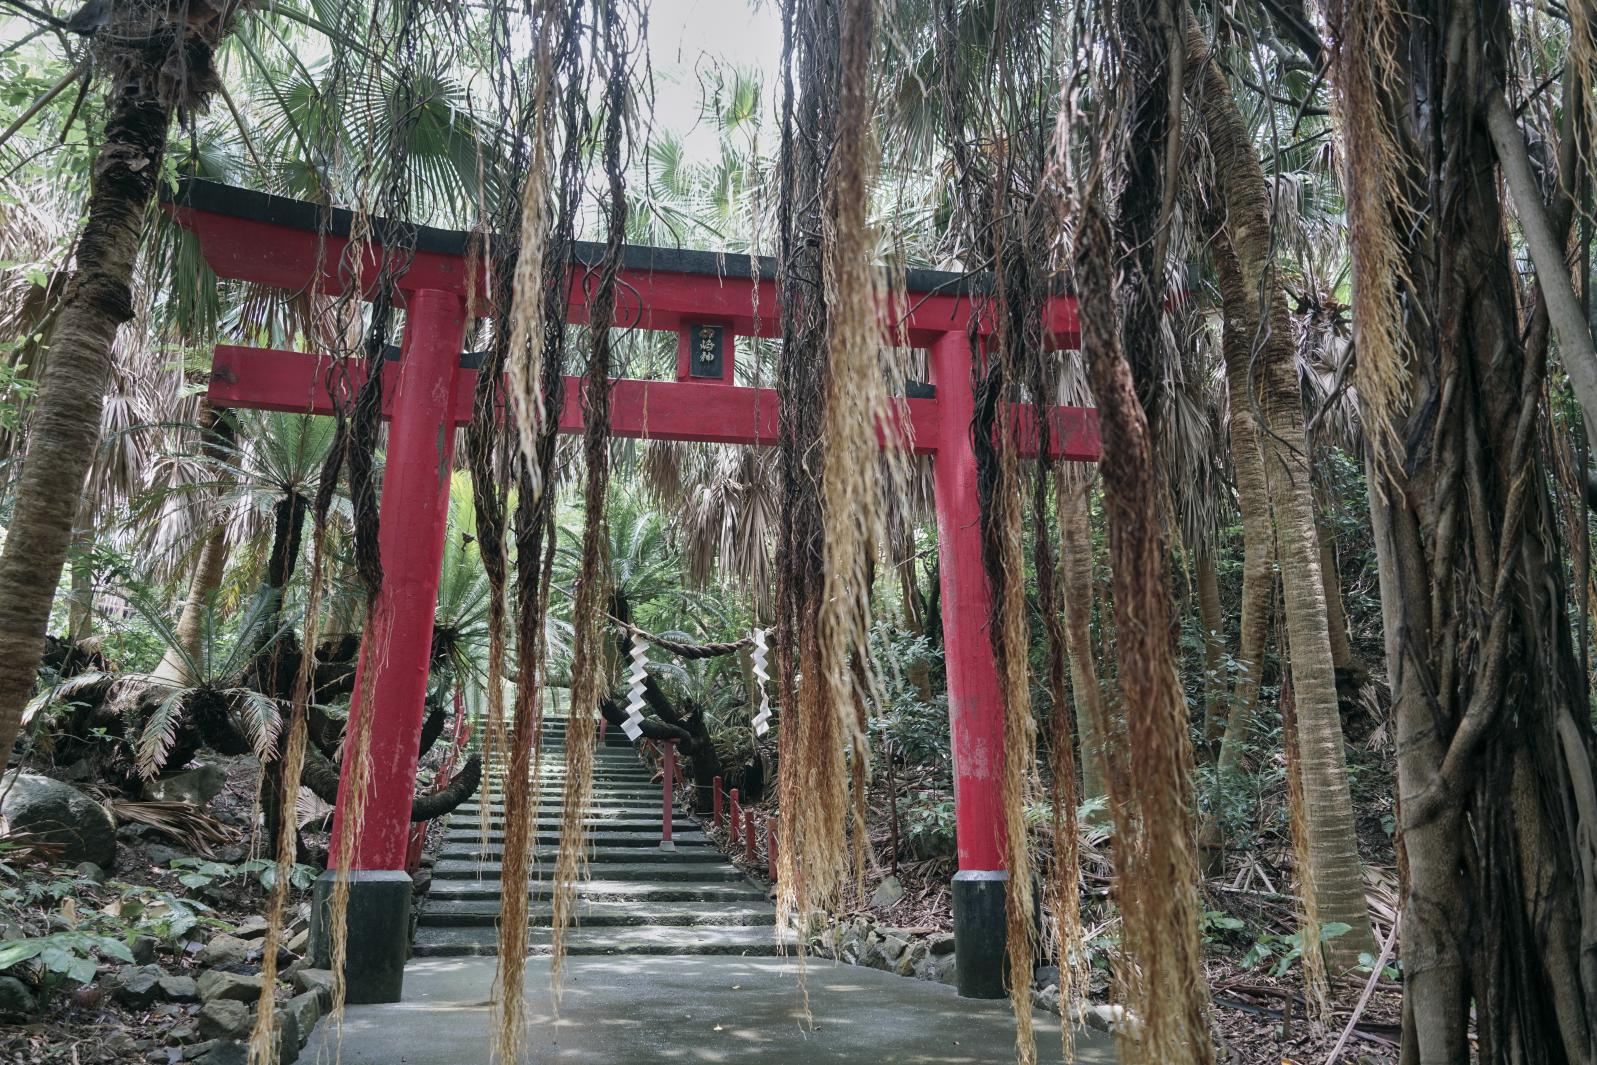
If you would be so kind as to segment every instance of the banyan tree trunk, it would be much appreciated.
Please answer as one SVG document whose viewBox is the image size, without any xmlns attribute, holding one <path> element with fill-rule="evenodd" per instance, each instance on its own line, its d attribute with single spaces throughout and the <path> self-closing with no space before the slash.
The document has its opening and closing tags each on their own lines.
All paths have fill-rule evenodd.
<svg viewBox="0 0 1597 1065">
<path fill-rule="evenodd" d="M 1402 936 L 1404 999 L 1403 1063 L 1589 1062 L 1597 1058 L 1597 783 L 1588 686 L 1572 640 L 1566 573 L 1542 440 L 1548 411 L 1548 318 L 1541 293 L 1532 291 L 1530 321 L 1521 318 L 1526 297 L 1511 248 L 1484 109 L 1506 80 L 1514 16 L 1504 3 L 1361 2 L 1332 5 L 1338 111 L 1348 129 L 1346 175 L 1354 273 L 1354 322 L 1361 417 L 1371 444 L 1368 465 L 1397 745 L 1400 841 L 1406 865 Z M 1562 121 L 1578 122 L 1593 84 L 1571 49 Z M 1555 188 L 1581 187 L 1567 170 Z"/>
<path fill-rule="evenodd" d="M 99 445 L 104 400 L 112 368 L 111 348 L 119 327 L 133 317 L 132 283 L 145 217 L 161 175 L 169 123 L 178 104 L 197 105 L 216 84 L 211 51 L 230 25 L 234 5 L 215 10 L 196 2 L 180 7 L 138 3 L 111 3 L 108 23 L 97 36 L 113 54 L 101 58 L 112 72 L 104 131 L 94 165 L 86 218 L 76 245 L 75 268 L 66 285 L 35 398 L 27 444 L 0 563 L 0 766 L 9 762 L 23 710 L 33 687 L 55 592 L 72 534 L 85 476 Z"/>
<path fill-rule="evenodd" d="M 1295 697 L 1310 869 L 1306 871 L 1320 923 L 1347 924 L 1348 932 L 1325 942 L 1326 962 L 1335 970 L 1349 969 L 1375 950 L 1359 856 L 1331 647 L 1300 390 L 1295 371 L 1295 348 L 1286 294 L 1274 257 L 1275 242 L 1267 182 L 1255 147 L 1222 72 L 1209 55 L 1202 31 L 1188 12 L 1189 86 L 1215 158 L 1215 177 L 1225 209 L 1225 231 L 1243 289 L 1225 302 L 1227 310 L 1240 312 L 1250 360 L 1243 368 L 1227 362 L 1228 377 L 1245 372 L 1249 404 L 1255 394 L 1266 431 L 1261 442 L 1280 562 L 1291 678 Z"/>
</svg>

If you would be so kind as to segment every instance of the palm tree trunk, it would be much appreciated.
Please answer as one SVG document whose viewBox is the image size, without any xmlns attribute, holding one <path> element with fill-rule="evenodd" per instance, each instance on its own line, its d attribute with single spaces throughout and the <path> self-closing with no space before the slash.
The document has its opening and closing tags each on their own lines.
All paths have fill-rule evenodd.
<svg viewBox="0 0 1597 1065">
<path fill-rule="evenodd" d="M 1320 554 L 1320 563 L 1328 614 L 1329 632 L 1333 665 L 1339 672 L 1354 670 L 1356 665 L 1351 645 L 1347 617 L 1342 598 L 1342 588 L 1336 555 L 1335 533 L 1320 507 L 1316 506 L 1316 523 Z"/>
<path fill-rule="evenodd" d="M 1248 337 L 1242 329 L 1239 303 L 1246 302 L 1246 293 L 1230 247 L 1222 241 L 1215 245 L 1214 260 L 1225 308 L 1222 344 L 1230 402 L 1230 443 L 1242 521 L 1243 566 L 1236 682 L 1226 719 L 1217 760 L 1217 785 L 1225 790 L 1235 778 L 1252 735 L 1275 585 L 1275 539 L 1257 415 L 1246 385 L 1250 353 Z M 1212 837 L 1213 820 L 1205 826 L 1205 839 Z"/>
<path fill-rule="evenodd" d="M 201 651 L 205 608 L 222 584 L 227 558 L 227 526 L 219 522 L 206 539 L 192 571 L 186 601 L 174 631 L 176 646 L 168 648 L 153 675 L 159 680 L 180 687 L 195 683 L 187 663 L 198 661 Z"/>
<path fill-rule="evenodd" d="M 1275 266 L 1268 188 L 1256 151 L 1224 77 L 1210 56 L 1201 30 L 1188 13 L 1190 87 L 1216 159 L 1215 174 L 1226 209 L 1226 230 L 1243 286 L 1246 336 L 1259 372 L 1259 407 L 1268 432 L 1263 444 L 1280 560 L 1292 681 L 1295 694 L 1310 866 L 1305 878 L 1321 921 L 1347 924 L 1351 931 L 1326 943 L 1327 962 L 1337 971 L 1357 965 L 1360 954 L 1375 952 L 1360 865 L 1332 657 L 1301 400 L 1295 373 L 1291 323 L 1285 293 Z"/>
<path fill-rule="evenodd" d="M 1204 713 L 1204 751 L 1207 758 L 1213 758 L 1225 725 L 1223 663 L 1225 647 L 1224 625 L 1213 546 L 1204 544 L 1195 552 L 1194 565 L 1200 623 L 1203 631 L 1205 708 Z"/>
<path fill-rule="evenodd" d="M 1063 579 L 1063 608 L 1071 684 L 1081 762 L 1081 792 L 1083 801 L 1106 800 L 1105 753 L 1098 723 L 1106 713 L 1091 640 L 1090 625 L 1093 599 L 1092 550 L 1088 497 L 1090 484 L 1083 479 L 1080 484 L 1067 484 L 1060 494 L 1061 564 Z M 1094 816 L 1103 817 L 1105 810 Z"/>
<path fill-rule="evenodd" d="M 145 215 L 159 178 L 173 103 L 162 98 L 157 81 L 166 49 L 153 49 L 156 56 L 128 66 L 113 82 L 103 141 L 93 168 L 94 181 L 76 254 L 76 269 L 67 284 L 39 386 L 11 521 L 0 562 L 0 766 L 9 761 L 23 710 L 33 688 L 55 592 L 71 538 L 85 475 L 99 444 L 103 404 L 112 366 L 111 347 L 119 327 L 133 317 L 132 279 Z M 112 22 L 101 33 L 108 38 L 151 38 L 148 19 L 135 4 L 113 4 Z"/>
<path fill-rule="evenodd" d="M 175 628 L 176 646 L 168 648 L 154 673 L 157 678 L 177 686 L 189 686 L 199 679 L 190 676 L 189 663 L 199 662 L 203 637 L 203 622 L 207 605 L 221 586 L 227 561 L 227 524 L 224 515 L 215 515 L 215 527 L 205 539 L 193 568 L 184 607 Z M 227 447 L 236 436 L 236 425 L 231 415 L 212 407 L 202 398 L 198 419 L 202 441 L 202 449 L 206 457 L 219 464 Z"/>
</svg>

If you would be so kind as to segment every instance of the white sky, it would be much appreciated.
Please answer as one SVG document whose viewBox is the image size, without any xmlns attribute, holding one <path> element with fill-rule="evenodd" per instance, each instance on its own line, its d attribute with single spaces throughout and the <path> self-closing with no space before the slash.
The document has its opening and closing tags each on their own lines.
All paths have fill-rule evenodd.
<svg viewBox="0 0 1597 1065">
<path fill-rule="evenodd" d="M 649 46 L 655 81 L 655 127 L 681 135 L 691 156 L 700 159 L 716 156 L 715 132 L 701 128 L 698 119 L 703 92 L 699 76 L 720 65 L 758 72 L 764 85 L 762 102 L 768 114 L 772 106 L 781 54 L 781 26 L 778 8 L 771 0 L 654 0 L 650 3 Z"/>
</svg>

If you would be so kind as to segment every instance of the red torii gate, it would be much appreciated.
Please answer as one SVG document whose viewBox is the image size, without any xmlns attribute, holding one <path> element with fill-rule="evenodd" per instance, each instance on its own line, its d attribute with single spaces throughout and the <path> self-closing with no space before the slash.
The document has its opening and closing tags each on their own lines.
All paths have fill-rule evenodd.
<svg viewBox="0 0 1597 1065">
<path fill-rule="evenodd" d="M 407 268 L 395 283 L 406 315 L 398 359 L 385 362 L 384 415 L 390 419 L 378 538 L 385 579 L 372 613 L 372 626 L 387 635 L 381 663 L 369 662 L 364 644 L 351 707 L 361 707 L 368 684 L 373 713 L 368 800 L 351 867 L 347 976 L 350 1002 L 397 1001 L 408 950 L 410 887 L 405 858 L 448 504 L 454 430 L 470 419 L 476 371 L 462 359 L 469 283 L 484 307 L 481 273 L 467 267 L 468 233 L 405 226 Z M 1004 944 L 1001 773 L 1003 758 L 1002 700 L 987 631 L 990 593 L 982 562 L 975 460 L 972 447 L 971 320 L 975 311 L 965 275 L 911 270 L 903 303 L 882 309 L 895 340 L 930 350 L 931 394 L 902 397 L 900 424 L 913 451 L 933 456 L 945 653 L 955 784 L 958 866 L 953 893 L 959 992 L 968 997 L 1002 997 Z M 761 445 L 778 442 L 777 391 L 734 385 L 734 335 L 781 336 L 774 262 L 713 253 L 628 246 L 620 273 L 618 323 L 679 334 L 677 381 L 615 380 L 610 431 L 624 437 Z M 392 226 L 380 221 L 356 277 L 342 262 L 352 219 L 350 213 L 208 182 L 189 181 L 167 207 L 195 236 L 217 275 L 289 290 L 341 294 L 354 284 L 370 295 Z M 325 356 L 225 345 L 216 348 L 208 397 L 215 406 L 332 414 L 332 361 Z M 1050 450 L 1065 460 L 1095 461 L 1100 453 L 1096 414 L 1091 409 L 1060 407 L 1050 413 Z M 1074 298 L 1060 295 L 1047 302 L 1044 326 L 1055 348 L 1075 348 L 1080 340 Z M 583 277 L 601 249 L 578 246 L 568 304 L 568 321 L 586 320 Z M 568 377 L 560 428 L 581 432 L 580 379 Z M 1037 451 L 1035 415 L 1023 406 L 1008 412 L 1023 450 Z M 351 397 L 361 381 L 357 372 L 335 386 Z M 330 874 L 323 874 L 314 911 L 320 914 Z"/>
</svg>

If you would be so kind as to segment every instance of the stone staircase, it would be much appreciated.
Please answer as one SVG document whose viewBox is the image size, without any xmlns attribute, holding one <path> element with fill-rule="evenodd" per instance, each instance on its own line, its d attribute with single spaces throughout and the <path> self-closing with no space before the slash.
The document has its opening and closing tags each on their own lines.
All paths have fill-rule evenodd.
<svg viewBox="0 0 1597 1065">
<path fill-rule="evenodd" d="M 577 925 L 566 933 L 567 951 L 573 955 L 776 955 L 775 912 L 764 890 L 742 876 L 677 805 L 673 817 L 675 850 L 660 848 L 662 789 L 630 745 L 614 735 L 595 751 L 593 798 L 588 810 L 590 879 L 580 887 Z M 478 798 L 489 803 L 489 834 L 483 840 L 479 801 L 461 805 L 447 825 L 444 844 L 432 869 L 432 884 L 418 922 L 414 957 L 496 955 L 503 885 L 500 880 L 504 824 L 503 796 L 496 789 Z M 543 725 L 543 767 L 537 786 L 541 809 L 535 824 L 534 865 L 529 884 L 529 952 L 539 955 L 551 951 L 552 877 L 558 842 L 564 775 L 564 720 L 552 720 Z"/>
</svg>

